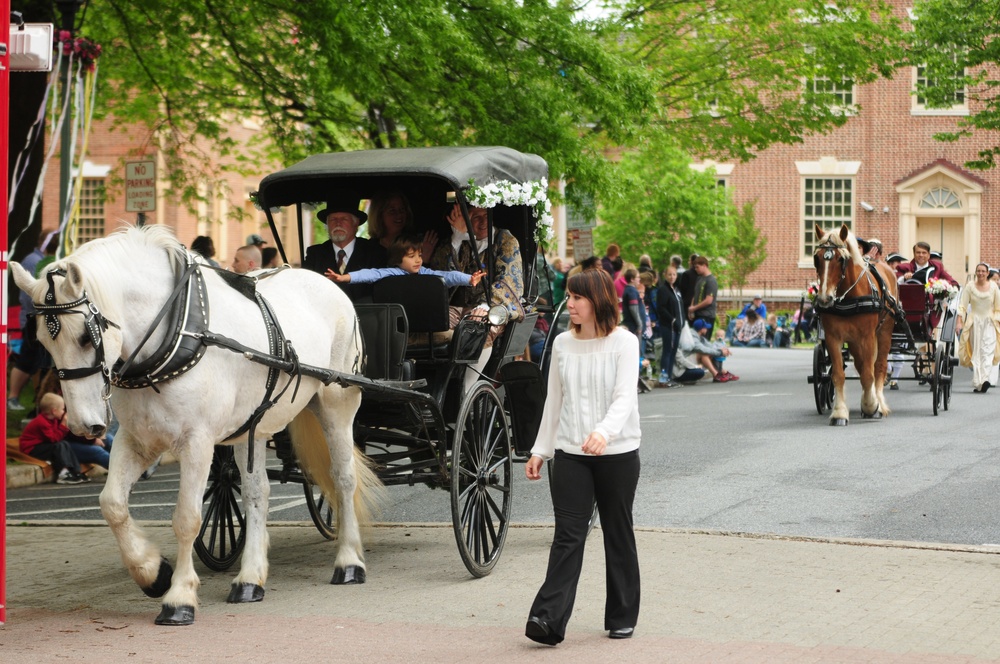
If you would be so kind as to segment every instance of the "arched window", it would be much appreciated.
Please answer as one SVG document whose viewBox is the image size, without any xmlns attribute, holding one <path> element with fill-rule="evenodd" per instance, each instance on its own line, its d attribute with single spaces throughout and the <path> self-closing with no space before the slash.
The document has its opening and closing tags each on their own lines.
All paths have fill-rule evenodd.
<svg viewBox="0 0 1000 664">
<path fill-rule="evenodd" d="M 928 191 L 921 200 L 919 204 L 919 208 L 957 209 L 961 209 L 961 203 L 959 198 L 952 190 L 942 187 L 937 187 Z"/>
</svg>

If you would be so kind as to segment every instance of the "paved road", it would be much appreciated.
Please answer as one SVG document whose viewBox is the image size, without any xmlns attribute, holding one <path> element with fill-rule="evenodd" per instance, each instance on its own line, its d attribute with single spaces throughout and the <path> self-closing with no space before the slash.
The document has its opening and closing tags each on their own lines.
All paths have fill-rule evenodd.
<svg viewBox="0 0 1000 664">
<path fill-rule="evenodd" d="M 702 384 L 677 390 L 658 390 L 640 397 L 643 430 L 642 473 L 635 513 L 639 526 L 715 530 L 795 536 L 882 539 L 980 545 L 1000 544 L 1000 520 L 995 497 L 1000 491 L 1000 471 L 993 414 L 1000 391 L 973 395 L 967 370 L 959 369 L 951 410 L 932 416 L 930 392 L 913 381 L 903 383 L 900 391 L 887 393 L 894 413 L 881 423 L 858 419 L 859 383 L 847 384 L 854 419 L 848 428 L 829 427 L 816 411 L 806 378 L 811 370 L 811 353 L 799 350 L 737 349 L 729 367 L 743 378 L 731 384 Z M 12 520 L 59 519 L 101 519 L 95 503 L 100 483 L 78 487 L 41 486 L 9 491 L 8 512 Z M 450 522 L 448 493 L 423 487 L 394 487 L 390 492 L 393 502 L 382 518 L 388 522 Z M 170 464 L 136 488 L 132 498 L 139 519 L 169 519 L 179 467 Z M 550 523 L 552 518 L 546 482 L 530 483 L 517 476 L 513 521 L 523 523 Z M 307 521 L 301 487 L 272 485 L 272 521 Z"/>
</svg>

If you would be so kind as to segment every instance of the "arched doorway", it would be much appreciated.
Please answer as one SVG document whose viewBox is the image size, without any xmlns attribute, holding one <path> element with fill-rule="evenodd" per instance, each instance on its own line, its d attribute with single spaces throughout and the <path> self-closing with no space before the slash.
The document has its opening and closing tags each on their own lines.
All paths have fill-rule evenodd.
<svg viewBox="0 0 1000 664">
<path fill-rule="evenodd" d="M 981 229 L 981 200 L 984 181 L 944 160 L 939 160 L 896 184 L 900 204 L 899 251 L 908 256 L 911 248 L 918 240 L 931 244 L 932 250 L 941 252 L 943 265 L 961 283 L 965 282 L 972 266 L 979 262 Z"/>
</svg>

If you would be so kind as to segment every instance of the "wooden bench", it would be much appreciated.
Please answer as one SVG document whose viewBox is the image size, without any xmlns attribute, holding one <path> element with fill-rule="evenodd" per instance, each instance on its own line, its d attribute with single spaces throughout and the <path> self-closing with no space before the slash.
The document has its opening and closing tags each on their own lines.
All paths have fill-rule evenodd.
<svg viewBox="0 0 1000 664">
<path fill-rule="evenodd" d="M 38 459 L 22 452 L 19 447 L 19 438 L 8 438 L 6 442 L 6 457 L 8 461 L 14 461 L 37 466 L 41 468 L 46 479 L 52 479 L 53 471 L 51 464 L 49 462 Z"/>
<path fill-rule="evenodd" d="M 19 438 L 15 437 L 13 438 L 8 438 L 6 442 L 6 457 L 8 461 L 14 461 L 40 467 L 46 480 L 54 481 L 53 473 L 53 469 L 50 463 L 26 454 L 19 449 Z M 86 463 L 81 463 L 81 469 L 83 473 L 88 473 L 94 468 L 94 464 Z"/>
</svg>

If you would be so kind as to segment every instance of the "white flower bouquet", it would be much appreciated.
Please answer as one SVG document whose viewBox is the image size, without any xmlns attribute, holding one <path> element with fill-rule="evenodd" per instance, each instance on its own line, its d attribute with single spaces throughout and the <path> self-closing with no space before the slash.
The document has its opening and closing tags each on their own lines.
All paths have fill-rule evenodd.
<svg viewBox="0 0 1000 664">
<path fill-rule="evenodd" d="M 926 292 L 930 293 L 937 299 L 949 300 L 958 295 L 959 289 L 944 279 L 935 279 L 931 278 L 925 286 Z"/>
</svg>

